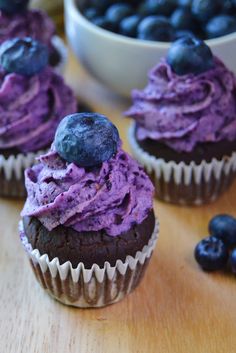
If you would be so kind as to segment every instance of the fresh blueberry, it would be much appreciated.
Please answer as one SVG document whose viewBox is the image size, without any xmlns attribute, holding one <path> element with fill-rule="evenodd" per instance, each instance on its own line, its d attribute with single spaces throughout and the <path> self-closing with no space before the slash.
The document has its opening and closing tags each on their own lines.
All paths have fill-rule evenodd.
<svg viewBox="0 0 236 353">
<path fill-rule="evenodd" d="M 170 48 L 167 55 L 167 61 L 172 68 L 175 73 L 179 75 L 191 74 L 199 74 L 208 70 L 214 67 L 214 62 L 213 55 L 209 47 L 201 40 L 195 37 L 187 36 L 174 42 Z"/>
<path fill-rule="evenodd" d="M 178 0 L 177 4 L 178 4 L 179 7 L 186 7 L 191 8 L 192 4 L 192 0 Z"/>
<path fill-rule="evenodd" d="M 11 14 L 12 14 L 24 11 L 26 10 L 29 2 L 29 0 L 0 0 L 0 9 L 5 12 Z"/>
<path fill-rule="evenodd" d="M 217 215 L 210 221 L 209 226 L 209 231 L 211 235 L 220 239 L 229 247 L 236 245 L 236 219 L 233 217 L 229 215 Z"/>
<path fill-rule="evenodd" d="M 188 36 L 193 37 L 195 36 L 193 32 L 188 30 L 179 30 L 175 32 L 175 40 L 177 40 L 183 37 L 184 37 Z"/>
<path fill-rule="evenodd" d="M 56 150 L 61 157 L 70 163 L 74 163 L 81 167 L 94 167 L 110 159 L 117 151 L 119 140 L 119 133 L 115 126 L 103 115 L 92 113 L 77 113 L 66 117 L 62 120 L 57 129 L 54 142 Z"/>
<path fill-rule="evenodd" d="M 194 254 L 196 260 L 203 270 L 208 271 L 213 271 L 222 270 L 225 266 L 227 264 L 228 258 L 228 253 L 227 249 L 225 245 L 220 239 L 213 237 L 208 237 L 197 244 Z"/>
<path fill-rule="evenodd" d="M 107 30 L 113 32 L 117 32 L 118 29 L 116 25 L 113 23 L 109 21 L 104 17 L 98 17 L 96 18 L 95 18 L 91 20 L 93 24 L 99 27 Z"/>
<path fill-rule="evenodd" d="M 192 5 L 192 12 L 196 17 L 199 21 L 203 21 L 204 22 L 208 20 L 212 17 L 216 15 L 220 9 L 220 4 L 221 6 L 220 0 L 193 0 Z"/>
<path fill-rule="evenodd" d="M 170 20 L 173 27 L 178 30 L 193 30 L 196 26 L 195 20 L 192 15 L 191 11 L 187 8 L 177 8 L 173 13 Z"/>
<path fill-rule="evenodd" d="M 222 3 L 222 12 L 225 13 L 230 14 L 228 15 L 233 14 L 231 13 L 235 11 L 235 9 L 236 1 L 235 4 L 233 0 L 224 0 Z"/>
<path fill-rule="evenodd" d="M 159 15 L 168 16 L 172 15 L 171 14 L 175 9 L 177 5 L 176 2 L 176 0 L 146 0 L 144 3 L 140 4 L 138 11 L 142 16 Z"/>
<path fill-rule="evenodd" d="M 141 17 L 137 15 L 133 15 L 122 20 L 120 24 L 120 34 L 131 37 L 136 37 L 137 35 L 137 28 L 141 20 Z"/>
<path fill-rule="evenodd" d="M 96 18 L 101 16 L 102 12 L 95 8 L 88 8 L 83 12 L 85 13 L 83 13 L 85 17 L 89 20 L 92 20 Z"/>
<path fill-rule="evenodd" d="M 154 41 L 161 41 L 168 42 L 173 40 L 174 36 L 174 32 L 169 20 L 166 17 L 162 16 L 149 16 L 147 17 L 141 21 L 138 27 L 138 38 L 140 39 Z"/>
<path fill-rule="evenodd" d="M 120 22 L 125 18 L 132 15 L 133 14 L 133 10 L 131 6 L 127 4 L 123 3 L 117 3 L 108 8 L 108 9 L 105 14 L 105 16 L 106 20 L 110 22 L 115 24 L 115 25 L 119 26 Z"/>
<path fill-rule="evenodd" d="M 218 15 L 210 20 L 207 24 L 206 27 L 206 33 L 208 38 L 214 38 L 223 36 L 231 33 L 236 31 L 236 20 L 233 16 L 225 15 Z"/>
<path fill-rule="evenodd" d="M 90 0 L 89 3 L 89 7 L 92 7 L 96 9 L 97 11 L 102 12 L 103 12 L 116 1 L 114 0 Z"/>
<path fill-rule="evenodd" d="M 229 261 L 231 268 L 232 271 L 235 275 L 236 273 L 236 249 L 234 249 L 231 254 L 230 257 L 230 261 Z"/>
<path fill-rule="evenodd" d="M 0 48 L 0 64 L 5 71 L 11 73 L 15 73 L 26 76 L 31 76 L 41 71 L 47 66 L 48 62 L 48 51 L 47 47 L 39 42 L 28 37 L 26 37 L 21 39 L 20 38 L 16 38 L 8 40 L 3 43 Z"/>
</svg>

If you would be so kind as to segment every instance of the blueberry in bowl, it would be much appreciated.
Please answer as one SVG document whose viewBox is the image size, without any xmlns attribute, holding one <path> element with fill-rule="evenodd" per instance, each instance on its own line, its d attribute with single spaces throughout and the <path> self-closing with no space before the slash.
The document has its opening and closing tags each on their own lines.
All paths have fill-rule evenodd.
<svg viewBox="0 0 236 353">
<path fill-rule="evenodd" d="M 187 34 L 205 40 L 207 36 L 206 31 L 206 26 L 209 20 L 202 22 L 192 13 L 192 1 L 176 0 L 170 14 L 153 11 L 153 3 L 148 1 L 119 1 L 113 0 L 106 2 L 101 0 L 93 2 L 84 0 L 65 0 L 65 21 L 68 40 L 73 50 L 80 61 L 96 79 L 117 93 L 130 98 L 130 93 L 133 88 L 143 88 L 146 83 L 147 72 L 158 63 L 161 58 L 165 57 L 172 41 Z M 236 69 L 233 52 L 235 47 L 236 33 L 225 36 L 206 41 L 216 55 L 232 70 Z M 118 22 L 107 19 L 106 15 L 109 9 L 118 4 L 123 4 L 128 11 L 125 17 L 121 16 Z M 183 14 L 191 15 L 192 21 L 186 15 L 185 20 L 192 28 L 183 28 L 182 24 L 178 17 Z M 141 5 L 149 5 L 152 11 L 146 11 Z M 182 14 L 177 16 L 172 24 L 173 13 Z M 225 9 L 219 11 L 214 16 L 225 13 Z M 147 19 L 159 17 L 157 22 Z"/>
</svg>

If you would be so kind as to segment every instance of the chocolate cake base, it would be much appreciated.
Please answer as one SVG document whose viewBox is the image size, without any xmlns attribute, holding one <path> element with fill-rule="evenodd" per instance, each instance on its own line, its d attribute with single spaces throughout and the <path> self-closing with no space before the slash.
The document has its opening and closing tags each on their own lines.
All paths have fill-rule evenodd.
<svg viewBox="0 0 236 353">
<path fill-rule="evenodd" d="M 215 143 L 203 143 L 196 146 L 194 150 L 188 153 L 184 152 L 178 152 L 169 147 L 164 144 L 150 139 L 148 139 L 141 141 L 136 141 L 142 149 L 149 154 L 159 159 L 160 158 L 164 159 L 166 162 L 173 161 L 177 163 L 183 162 L 189 165 L 193 160 L 196 164 L 200 164 L 204 160 L 207 162 L 211 162 L 213 158 L 220 160 L 225 156 L 231 156 L 232 152 L 236 151 L 236 141 L 222 141 Z"/>
<path fill-rule="evenodd" d="M 94 263 L 103 268 L 105 261 L 109 262 L 111 266 L 115 266 L 117 260 L 125 261 L 128 255 L 133 256 L 147 244 L 153 233 L 155 225 L 155 217 L 152 210 L 144 221 L 139 225 L 134 225 L 131 230 L 115 237 L 108 236 L 105 231 L 89 232 L 78 232 L 68 227 L 60 226 L 51 231 L 49 231 L 42 225 L 40 221 L 33 217 L 24 217 L 23 220 L 24 231 L 27 238 L 33 249 L 38 249 L 41 255 L 47 254 L 50 260 L 57 257 L 61 264 L 70 261 L 74 269 L 81 261 L 86 269 L 90 269 Z"/>
<path fill-rule="evenodd" d="M 134 157 L 136 158 L 150 176 L 155 186 L 156 194 L 157 198 L 167 202 L 183 205 L 199 205 L 209 203 L 215 201 L 232 183 L 235 179 L 236 175 L 236 141 L 229 142 L 225 141 L 217 143 L 207 143 L 199 145 L 190 153 L 179 153 L 170 148 L 162 143 L 149 139 L 142 141 L 137 141 L 136 134 L 136 128 L 134 124 L 130 129 L 129 134 L 129 140 Z"/>
<path fill-rule="evenodd" d="M 22 175 L 20 179 L 18 179 L 13 175 L 11 179 L 7 180 L 3 171 L 0 171 L 0 197 L 4 197 L 21 198 L 25 198 L 26 196 L 26 192 L 24 180 L 24 173 L 22 170 Z"/>
</svg>

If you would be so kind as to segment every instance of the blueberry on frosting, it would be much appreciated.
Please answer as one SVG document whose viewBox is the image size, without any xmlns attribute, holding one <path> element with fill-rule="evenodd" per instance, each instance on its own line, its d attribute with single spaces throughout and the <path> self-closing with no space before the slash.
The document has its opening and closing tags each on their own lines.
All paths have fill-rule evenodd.
<svg viewBox="0 0 236 353">
<path fill-rule="evenodd" d="M 194 74 L 199 74 L 208 71 L 214 67 L 214 62 L 213 55 L 209 47 L 201 40 L 195 37 L 187 36 L 176 40 L 169 50 L 167 56 L 167 61 L 175 73 L 179 75 Z"/>
<path fill-rule="evenodd" d="M 54 141 L 56 150 L 61 157 L 70 163 L 74 163 L 81 167 L 91 167 L 99 165 L 104 162 L 109 160 L 117 151 L 119 140 L 119 134 L 117 128 L 103 115 L 91 113 L 79 113 L 71 115 L 64 118 L 59 125 L 55 137 L 55 141 Z"/>
<path fill-rule="evenodd" d="M 43 70 L 47 66 L 48 62 L 48 50 L 46 46 L 35 40 L 29 37 L 21 38 L 16 38 L 8 40 L 3 43 L 0 48 L 0 64 L 5 71 L 11 73 L 16 73 L 25 76 L 31 76 L 36 74 Z"/>
<path fill-rule="evenodd" d="M 24 11 L 27 7 L 29 2 L 29 0 L 0 0 L 0 10 L 1 10 L 7 13 L 12 14 Z"/>
</svg>

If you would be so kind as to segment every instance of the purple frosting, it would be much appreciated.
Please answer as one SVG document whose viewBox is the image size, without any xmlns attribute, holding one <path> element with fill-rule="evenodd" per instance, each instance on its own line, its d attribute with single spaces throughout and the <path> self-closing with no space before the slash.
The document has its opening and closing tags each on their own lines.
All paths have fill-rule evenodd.
<svg viewBox="0 0 236 353">
<path fill-rule="evenodd" d="M 154 188 L 149 178 L 144 172 L 142 168 L 125 152 L 120 147 L 116 155 L 108 161 L 103 163 L 101 167 L 90 171 L 84 169 L 79 167 L 73 163 L 68 163 L 61 159 L 53 147 L 47 154 L 40 157 L 39 159 L 41 163 L 27 170 L 25 175 L 28 197 L 22 212 L 22 216 L 36 216 L 49 231 L 60 225 L 73 228 L 77 231 L 98 231 L 103 229 L 111 236 L 116 236 L 129 230 L 135 224 L 140 224 L 147 216 L 150 211 L 153 207 L 153 194 Z"/>
<path fill-rule="evenodd" d="M 67 115 L 77 111 L 77 105 L 76 100 L 70 88 L 65 84 L 63 79 L 49 67 L 38 74 L 31 77 L 22 76 L 14 73 L 8 75 L 0 69 L 0 149 L 16 148 L 22 152 L 32 152 L 48 146 L 52 143 L 57 126 L 62 118 Z"/>
<path fill-rule="evenodd" d="M 21 13 L 10 15 L 0 11 L 0 44 L 6 40 L 17 37 L 24 37 L 29 36 L 43 43 L 51 49 L 51 40 L 53 35 L 55 35 L 55 26 L 53 22 L 46 13 L 40 10 L 28 10 Z"/>
<path fill-rule="evenodd" d="M 236 79 L 233 73 L 227 69 L 223 63 L 217 58 L 214 58 L 215 64 L 214 68 L 206 72 L 199 75 L 192 75 L 178 76 L 164 60 L 150 72 L 148 86 L 142 91 L 134 90 L 132 94 L 133 100 L 133 105 L 125 114 L 131 117 L 137 122 L 137 139 L 141 141 L 147 138 L 162 142 L 179 152 L 191 152 L 198 143 L 215 142 L 225 140 L 232 141 L 236 139 Z"/>
</svg>

